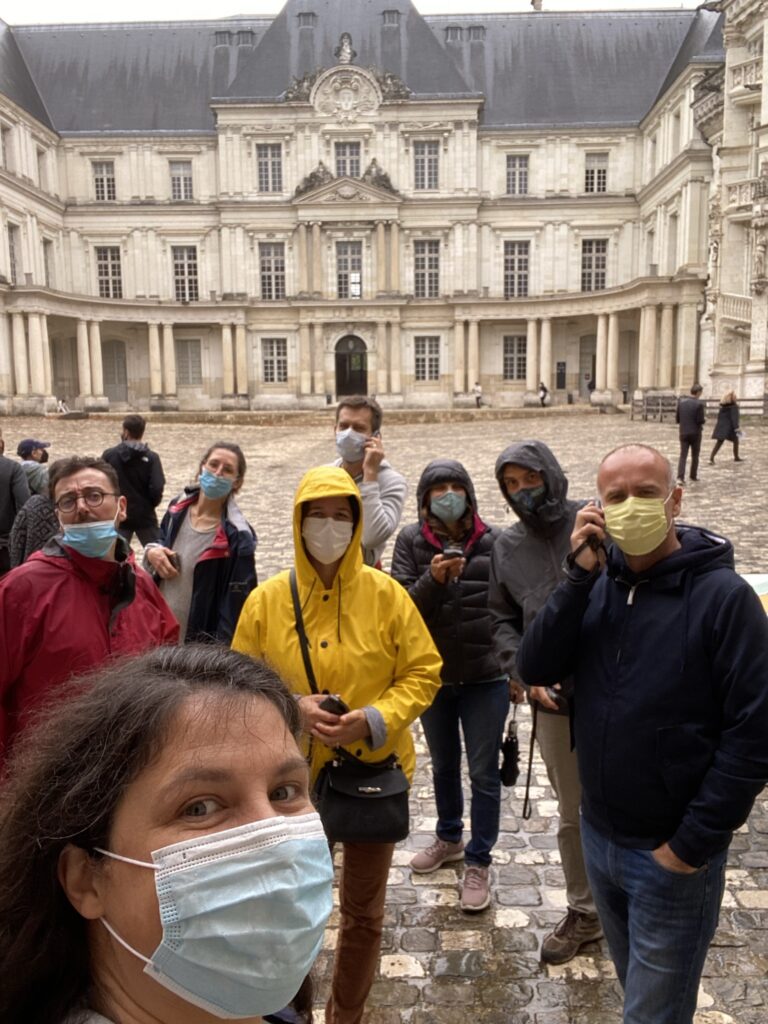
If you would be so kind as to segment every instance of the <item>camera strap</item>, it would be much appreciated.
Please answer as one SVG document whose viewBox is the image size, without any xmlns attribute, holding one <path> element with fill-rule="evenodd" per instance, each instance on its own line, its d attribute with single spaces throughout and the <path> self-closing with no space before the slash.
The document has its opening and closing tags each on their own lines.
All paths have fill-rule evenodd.
<svg viewBox="0 0 768 1024">
<path fill-rule="evenodd" d="M 289 580 L 295 618 L 295 627 L 299 640 L 302 657 L 309 684 L 313 693 L 319 693 L 309 651 L 309 643 L 305 629 L 298 590 L 295 568 L 291 568 L 289 575 Z"/>
</svg>

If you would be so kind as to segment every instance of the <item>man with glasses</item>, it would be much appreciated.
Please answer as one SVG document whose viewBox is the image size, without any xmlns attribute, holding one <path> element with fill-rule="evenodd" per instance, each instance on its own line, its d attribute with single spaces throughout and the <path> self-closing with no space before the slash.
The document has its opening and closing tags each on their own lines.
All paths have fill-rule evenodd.
<svg viewBox="0 0 768 1024">
<path fill-rule="evenodd" d="M 125 517 L 125 498 L 120 495 L 116 473 L 110 465 L 92 457 L 73 457 L 52 463 L 49 475 L 50 489 L 61 530 L 44 548 L 0 580 L 0 762 L 6 755 L 13 740 L 36 708 L 49 699 L 67 678 L 86 672 L 113 656 L 135 653 L 160 645 L 178 642 L 178 624 L 150 576 L 135 564 L 129 547 L 116 530 Z"/>
</svg>

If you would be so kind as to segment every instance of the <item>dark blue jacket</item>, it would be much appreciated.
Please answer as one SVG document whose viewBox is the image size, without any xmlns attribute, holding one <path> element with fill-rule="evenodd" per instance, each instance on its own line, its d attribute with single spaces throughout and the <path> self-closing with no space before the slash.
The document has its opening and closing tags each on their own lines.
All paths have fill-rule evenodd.
<svg viewBox="0 0 768 1024">
<path fill-rule="evenodd" d="M 517 668 L 528 685 L 551 685 L 571 673 L 575 676 L 575 737 L 583 794 L 582 813 L 594 828 L 623 846 L 654 849 L 667 840 L 677 857 L 696 867 L 729 844 L 732 832 L 743 824 L 768 777 L 768 621 L 754 590 L 734 572 L 732 544 L 700 528 L 677 525 L 682 548 L 637 577 L 629 571 L 620 550 L 611 546 L 607 571 L 593 577 L 577 569 L 555 591 L 522 638 Z"/>
<path fill-rule="evenodd" d="M 221 521 L 211 546 L 195 565 L 193 590 L 185 642 L 218 642 L 230 645 L 242 607 L 248 595 L 257 584 L 255 564 L 256 535 L 232 498 L 224 505 Z M 183 518 L 197 499 L 199 487 L 191 487 L 171 503 L 162 520 L 160 543 L 172 549 Z"/>
</svg>

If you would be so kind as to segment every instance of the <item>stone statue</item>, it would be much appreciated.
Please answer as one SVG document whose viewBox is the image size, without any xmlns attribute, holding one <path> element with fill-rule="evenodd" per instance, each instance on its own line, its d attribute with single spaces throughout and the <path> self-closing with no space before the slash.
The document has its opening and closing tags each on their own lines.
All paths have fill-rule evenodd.
<svg viewBox="0 0 768 1024">
<path fill-rule="evenodd" d="M 394 187 L 388 174 L 380 168 L 376 159 L 373 158 L 362 176 L 362 180 L 372 185 L 390 192 L 394 194 L 399 194 Z"/>
<path fill-rule="evenodd" d="M 299 196 L 323 185 L 332 180 L 334 176 L 321 160 L 316 168 L 300 182 L 295 191 L 294 195 Z"/>
<path fill-rule="evenodd" d="M 357 55 L 352 46 L 352 40 L 351 36 L 347 31 L 341 34 L 339 45 L 334 52 L 334 56 L 336 57 L 339 64 L 352 64 Z"/>
</svg>

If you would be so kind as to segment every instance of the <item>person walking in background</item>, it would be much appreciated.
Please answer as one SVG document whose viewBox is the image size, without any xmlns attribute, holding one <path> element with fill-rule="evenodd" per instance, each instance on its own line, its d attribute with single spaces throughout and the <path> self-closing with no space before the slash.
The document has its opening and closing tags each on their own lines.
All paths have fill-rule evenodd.
<svg viewBox="0 0 768 1024">
<path fill-rule="evenodd" d="M 236 496 L 242 486 L 246 470 L 245 456 L 239 446 L 231 442 L 219 441 L 212 445 L 201 458 L 196 482 L 171 502 L 161 524 L 161 539 L 145 546 L 145 561 L 153 571 L 163 594 L 179 622 L 181 643 L 190 641 L 230 643 L 245 600 L 257 583 L 255 563 L 256 535 L 237 505 Z"/>
<path fill-rule="evenodd" d="M 11 533 L 14 521 L 19 511 L 31 497 L 26 475 L 20 464 L 4 455 L 4 442 L 0 436 L 0 485 L 0 577 L 4 576 L 11 567 L 9 547 Z"/>
<path fill-rule="evenodd" d="M 105 451 L 102 456 L 117 472 L 121 493 L 126 497 L 127 505 L 126 519 L 119 529 L 121 534 L 130 544 L 134 531 L 143 545 L 159 540 L 160 534 L 157 519 L 156 508 L 161 503 L 165 481 L 160 457 L 142 440 L 147 422 L 141 415 L 131 414 L 123 420 L 120 444 Z"/>
<path fill-rule="evenodd" d="M 726 440 L 731 442 L 733 447 L 733 457 L 736 462 L 744 461 L 739 454 L 739 442 L 741 433 L 739 427 L 739 409 L 735 393 L 732 389 L 724 394 L 720 404 L 716 423 L 711 437 L 716 440 L 709 459 L 710 464 L 714 464 L 716 455 Z"/>
<path fill-rule="evenodd" d="M 345 469 L 358 486 L 363 505 L 362 543 L 365 564 L 380 567 L 385 545 L 400 523 L 407 493 L 406 479 L 386 461 L 381 434 L 382 410 L 377 401 L 369 396 L 351 396 L 341 400 L 337 407 L 335 421 L 336 448 L 338 457 L 334 464 Z"/>
<path fill-rule="evenodd" d="M 415 873 L 430 873 L 450 861 L 465 860 L 460 907 L 467 912 L 483 911 L 489 905 L 491 852 L 498 838 L 501 796 L 499 753 L 510 697 L 506 673 L 501 670 L 492 649 L 488 592 L 491 552 L 499 531 L 480 520 L 473 483 L 462 464 L 449 458 L 431 461 L 422 472 L 417 491 L 418 522 L 404 527 L 397 536 L 392 563 L 392 576 L 405 586 L 422 615 L 442 657 L 441 687 L 433 703 L 420 715 L 430 753 L 438 819 L 435 840 L 411 859 L 410 866 Z M 461 733 L 463 733 L 472 791 L 470 839 L 465 848 L 462 838 L 464 805 L 461 775 Z"/>
<path fill-rule="evenodd" d="M 365 762 L 379 762 L 395 754 L 409 780 L 415 768 L 415 753 L 409 726 L 430 705 L 438 689 L 441 660 L 419 612 L 405 590 L 388 575 L 363 564 L 361 545 L 363 505 L 358 488 L 347 472 L 328 466 L 309 470 L 299 484 L 294 501 L 293 529 L 296 596 L 308 640 L 308 655 L 318 692 L 312 692 L 299 640 L 289 571 L 281 572 L 255 589 L 246 601 L 232 644 L 234 649 L 266 661 L 285 680 L 297 699 L 309 738 L 312 782 L 338 746 Z M 325 1019 L 328 1024 L 360 1024 L 379 961 L 388 874 L 395 842 L 344 842 L 340 888 L 340 923 L 331 988 Z M 337 695 L 344 703 L 336 713 L 321 707 L 328 694 Z"/>
<path fill-rule="evenodd" d="M 690 479 L 695 482 L 698 478 L 698 468 L 703 429 L 705 418 L 705 403 L 699 398 L 703 390 L 701 384 L 695 383 L 690 390 L 690 397 L 683 397 L 678 400 L 676 412 L 676 421 L 679 425 L 680 452 L 677 473 L 677 483 L 682 486 L 685 481 L 686 464 L 689 451 L 691 456 Z"/>
<path fill-rule="evenodd" d="M 47 464 L 49 456 L 47 451 L 51 443 L 28 438 L 21 441 L 17 447 L 17 454 L 22 461 L 21 465 L 26 475 L 29 488 L 31 494 L 48 494 L 48 468 Z"/>
<path fill-rule="evenodd" d="M 538 392 L 541 408 L 545 407 L 549 394 L 549 390 L 546 385 L 542 380 L 539 385 Z"/>
<path fill-rule="evenodd" d="M 480 409 L 482 405 L 482 401 L 483 391 L 482 386 L 479 381 L 476 381 L 473 387 L 473 393 L 475 398 L 476 404 L 476 408 Z"/>
<path fill-rule="evenodd" d="M 516 656 L 525 632 L 564 576 L 563 561 L 570 549 L 570 536 L 578 509 L 585 503 L 567 499 L 568 481 L 552 451 L 541 441 L 518 442 L 505 449 L 496 461 L 495 473 L 501 492 L 520 521 L 505 530 L 493 548 L 489 598 L 494 646 L 501 668 L 520 685 Z M 575 957 L 583 945 L 601 938 L 602 930 L 585 869 L 580 832 L 581 793 L 575 754 L 571 748 L 570 701 L 561 691 L 568 681 L 563 675 L 549 693 L 543 685 L 527 688 L 538 745 L 557 801 L 559 818 L 557 839 L 566 886 L 567 913 L 542 942 L 541 957 L 545 963 L 562 964 Z"/>
</svg>

